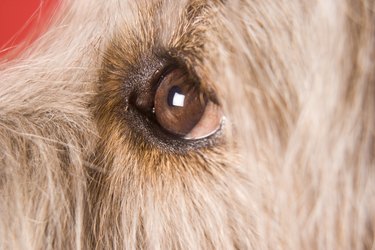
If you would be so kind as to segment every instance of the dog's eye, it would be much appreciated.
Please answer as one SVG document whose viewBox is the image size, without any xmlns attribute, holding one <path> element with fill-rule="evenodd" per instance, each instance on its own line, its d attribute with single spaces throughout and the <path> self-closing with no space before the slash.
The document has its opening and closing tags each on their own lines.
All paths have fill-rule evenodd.
<svg viewBox="0 0 375 250">
<path fill-rule="evenodd" d="M 201 90 L 194 81 L 190 79 L 188 74 L 184 70 L 178 69 L 174 69 L 162 77 L 156 91 L 154 99 L 154 110 L 157 121 L 161 127 L 173 134 L 189 140 L 200 139 L 210 136 L 220 129 L 222 118 L 222 113 L 220 107 L 211 100 L 208 95 Z"/>
</svg>

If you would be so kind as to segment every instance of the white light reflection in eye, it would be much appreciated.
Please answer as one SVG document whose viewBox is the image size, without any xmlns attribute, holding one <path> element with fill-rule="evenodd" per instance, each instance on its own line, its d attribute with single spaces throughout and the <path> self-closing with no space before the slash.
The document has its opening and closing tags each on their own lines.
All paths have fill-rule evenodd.
<svg viewBox="0 0 375 250">
<path fill-rule="evenodd" d="M 180 94 L 176 92 L 173 97 L 173 101 L 172 102 L 173 106 L 182 107 L 184 107 L 184 103 L 185 95 Z"/>
</svg>

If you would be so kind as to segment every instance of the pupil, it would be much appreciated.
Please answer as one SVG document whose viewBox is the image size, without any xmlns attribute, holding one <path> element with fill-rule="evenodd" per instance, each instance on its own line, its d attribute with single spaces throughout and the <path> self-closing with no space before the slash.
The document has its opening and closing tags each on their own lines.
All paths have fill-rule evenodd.
<svg viewBox="0 0 375 250">
<path fill-rule="evenodd" d="M 184 105 L 185 94 L 184 96 L 182 93 L 182 92 L 181 88 L 177 86 L 173 86 L 169 91 L 168 93 L 167 100 L 169 106 L 174 107 L 183 107 Z"/>
</svg>

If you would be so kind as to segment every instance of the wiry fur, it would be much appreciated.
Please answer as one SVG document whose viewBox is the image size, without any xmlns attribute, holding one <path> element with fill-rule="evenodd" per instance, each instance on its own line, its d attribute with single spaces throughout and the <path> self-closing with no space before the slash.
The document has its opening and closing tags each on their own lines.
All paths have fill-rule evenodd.
<svg viewBox="0 0 375 250">
<path fill-rule="evenodd" d="M 13 61 L 0 63 L 0 249 L 302 249 L 375 249 L 375 164 L 374 160 L 375 108 L 375 4 L 372 0 L 290 1 L 242 1 L 213 1 L 190 0 L 176 1 L 64 0 L 46 33 Z M 141 83 L 163 54 L 182 61 L 198 76 L 203 86 L 210 85 L 216 90 L 227 119 L 221 139 L 216 144 L 182 150 L 153 142 L 120 114 L 127 112 L 121 92 L 128 86 Z"/>
</svg>

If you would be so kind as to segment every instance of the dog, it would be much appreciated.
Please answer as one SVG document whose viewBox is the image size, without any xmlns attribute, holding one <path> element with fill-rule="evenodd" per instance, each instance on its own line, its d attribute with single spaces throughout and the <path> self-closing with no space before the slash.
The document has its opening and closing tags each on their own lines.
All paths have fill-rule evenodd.
<svg viewBox="0 0 375 250">
<path fill-rule="evenodd" d="M 375 238 L 375 3 L 370 0 L 295 1 L 247 0 L 157 0 L 147 1 L 107 0 L 63 0 L 44 34 L 14 58 L 0 63 L 0 249 L 375 249 Z"/>
</svg>

